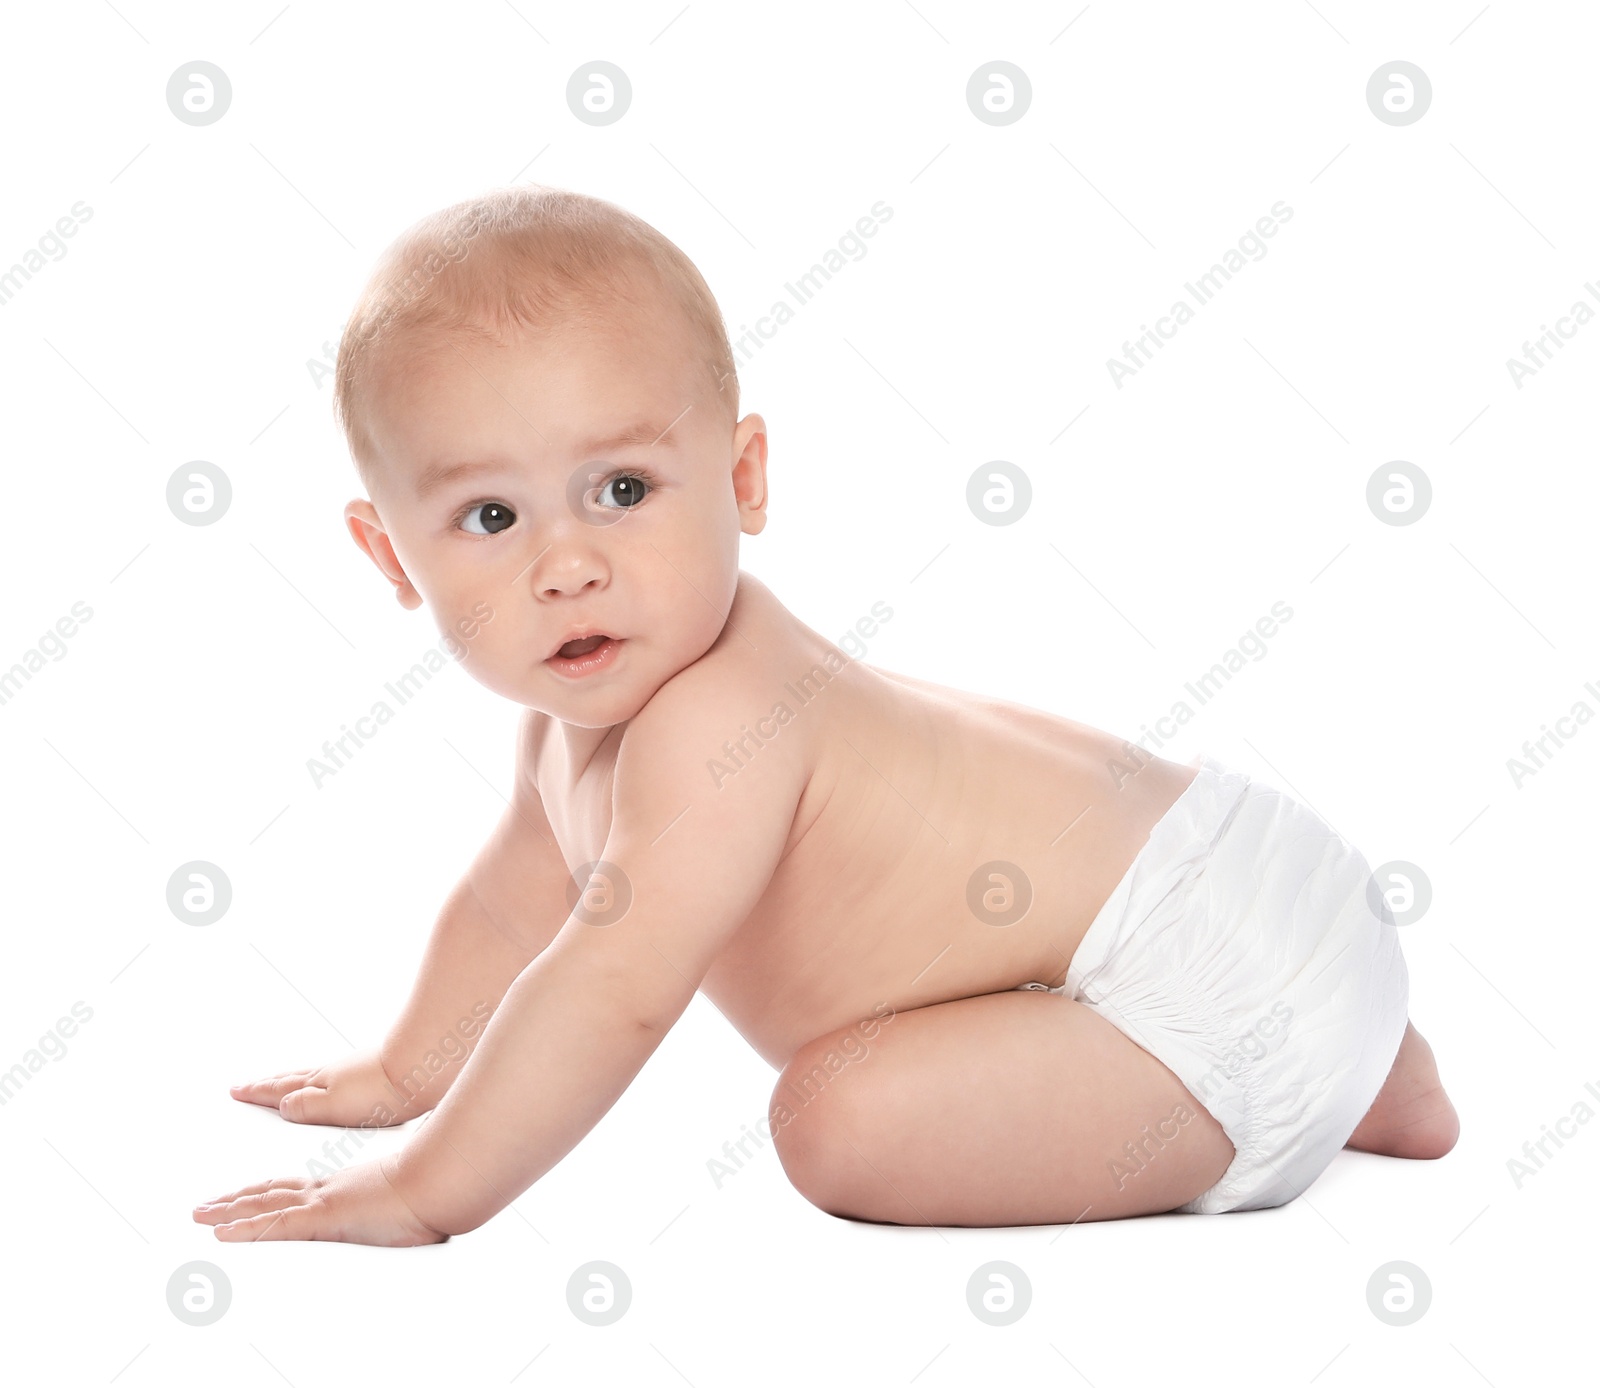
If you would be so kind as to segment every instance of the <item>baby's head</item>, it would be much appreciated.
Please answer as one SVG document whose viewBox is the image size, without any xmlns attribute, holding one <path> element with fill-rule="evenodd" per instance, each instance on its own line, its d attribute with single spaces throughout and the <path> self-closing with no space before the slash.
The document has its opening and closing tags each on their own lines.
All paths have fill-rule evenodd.
<svg viewBox="0 0 1600 1388">
<path fill-rule="evenodd" d="M 716 301 L 691 261 L 658 231 L 612 203 L 562 190 L 530 186 L 502 189 L 426 217 L 387 250 L 346 325 L 338 353 L 335 408 L 369 499 L 352 500 L 344 513 L 352 534 L 410 610 L 426 602 L 474 679 L 506 697 L 583 727 L 609 726 L 630 719 L 666 680 L 705 653 L 721 633 L 737 584 L 740 533 L 758 534 L 766 520 L 766 434 L 759 414 L 738 419 L 738 381 Z M 559 646 L 580 630 L 618 638 L 600 667 L 584 675 L 548 662 Z"/>
</svg>

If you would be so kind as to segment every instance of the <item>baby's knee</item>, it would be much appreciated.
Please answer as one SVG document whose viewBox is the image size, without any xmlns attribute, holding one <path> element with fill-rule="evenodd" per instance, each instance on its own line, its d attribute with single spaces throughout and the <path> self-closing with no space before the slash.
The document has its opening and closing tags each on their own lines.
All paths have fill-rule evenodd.
<svg viewBox="0 0 1600 1388">
<path fill-rule="evenodd" d="M 850 1170 L 861 1162 L 846 1140 L 851 1121 L 843 1093 L 831 1092 L 829 1073 L 820 1060 L 826 1048 L 815 1041 L 800 1049 L 778 1078 L 769 1105 L 769 1122 L 774 1146 L 786 1176 L 797 1191 L 811 1203 L 828 1213 L 838 1213 L 846 1198 Z"/>
</svg>

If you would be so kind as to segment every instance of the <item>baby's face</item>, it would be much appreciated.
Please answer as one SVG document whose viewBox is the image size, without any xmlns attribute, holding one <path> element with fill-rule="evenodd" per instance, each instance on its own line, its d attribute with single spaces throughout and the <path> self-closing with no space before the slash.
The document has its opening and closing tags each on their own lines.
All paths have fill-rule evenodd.
<svg viewBox="0 0 1600 1388">
<path fill-rule="evenodd" d="M 375 453 L 372 502 L 352 501 L 346 512 L 352 531 L 410 608 L 425 600 L 442 632 L 453 632 L 465 648 L 461 663 L 478 682 L 509 699 L 577 725 L 603 728 L 632 718 L 666 680 L 705 653 L 722 631 L 738 580 L 738 537 L 764 526 L 766 438 L 759 414 L 731 424 L 714 381 L 708 383 L 680 336 L 639 321 L 605 328 L 571 326 L 494 345 L 456 338 L 428 343 L 397 368 L 380 371 L 366 420 Z M 576 632 L 602 632 L 619 642 L 588 674 L 550 658 Z"/>
</svg>

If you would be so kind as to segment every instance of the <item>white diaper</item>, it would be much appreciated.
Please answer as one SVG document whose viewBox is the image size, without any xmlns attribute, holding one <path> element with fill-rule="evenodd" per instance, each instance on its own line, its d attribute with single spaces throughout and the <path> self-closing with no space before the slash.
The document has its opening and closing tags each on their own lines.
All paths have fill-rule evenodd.
<svg viewBox="0 0 1600 1388">
<path fill-rule="evenodd" d="M 1388 1075 L 1408 1021 L 1408 977 L 1394 925 L 1375 916 L 1368 891 L 1371 868 L 1361 854 L 1308 807 L 1202 754 L 1199 774 L 1165 814 L 1081 940 L 1062 988 L 1050 989 L 1093 1008 L 1173 1071 L 1228 1135 L 1237 1153 L 1218 1183 L 1179 1209 L 1202 1214 L 1280 1206 L 1302 1194 L 1330 1163 L 1364 1116 Z"/>
</svg>

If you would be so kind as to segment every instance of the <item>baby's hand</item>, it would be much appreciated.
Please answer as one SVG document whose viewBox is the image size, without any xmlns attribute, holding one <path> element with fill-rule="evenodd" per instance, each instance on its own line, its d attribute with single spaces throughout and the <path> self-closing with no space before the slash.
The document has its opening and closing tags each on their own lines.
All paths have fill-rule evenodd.
<svg viewBox="0 0 1600 1388">
<path fill-rule="evenodd" d="M 445 1241 L 449 1236 L 424 1225 L 409 1209 L 386 1172 L 392 1156 L 352 1165 L 324 1177 L 293 1177 L 258 1183 L 194 1208 L 194 1221 L 213 1226 L 218 1240 L 232 1242 L 286 1240 L 340 1241 L 394 1247 L 406 1247 Z"/>
<path fill-rule="evenodd" d="M 377 1127 L 401 1123 L 424 1111 L 396 1091 L 382 1068 L 377 1051 L 369 1051 L 320 1068 L 286 1072 L 264 1080 L 231 1087 L 230 1094 L 237 1100 L 275 1107 L 283 1118 L 298 1123 Z"/>
</svg>

